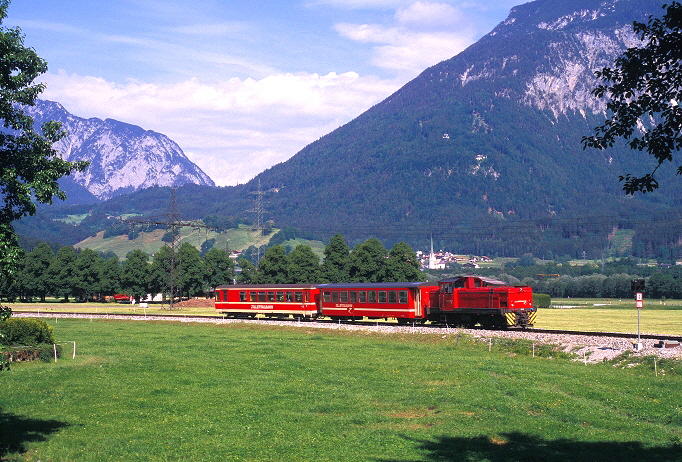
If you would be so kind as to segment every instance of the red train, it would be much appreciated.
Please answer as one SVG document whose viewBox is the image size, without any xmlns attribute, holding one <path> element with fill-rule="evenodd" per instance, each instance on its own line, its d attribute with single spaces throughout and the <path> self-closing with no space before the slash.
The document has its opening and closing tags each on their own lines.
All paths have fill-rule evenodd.
<svg viewBox="0 0 682 462">
<path fill-rule="evenodd" d="M 289 318 L 314 319 L 320 317 L 342 320 L 381 319 L 395 318 L 401 324 L 427 322 L 472 327 L 478 324 L 488 328 L 533 327 L 537 312 L 532 303 L 532 289 L 527 286 L 510 286 L 500 281 L 478 276 L 459 276 L 432 283 L 404 282 L 400 283 L 365 283 L 273 285 L 224 285 L 216 288 L 215 308 L 228 316 L 237 317 L 253 317 L 260 315 L 271 318 Z"/>
</svg>

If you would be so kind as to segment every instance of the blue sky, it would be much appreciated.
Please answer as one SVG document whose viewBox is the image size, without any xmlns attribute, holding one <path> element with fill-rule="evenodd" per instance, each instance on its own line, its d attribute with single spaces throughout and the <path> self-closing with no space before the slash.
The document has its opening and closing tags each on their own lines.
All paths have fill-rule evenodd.
<svg viewBox="0 0 682 462">
<path fill-rule="evenodd" d="M 255 0 L 240 2 L 213 0 L 178 1 L 174 0 L 12 0 L 4 26 L 22 28 L 26 43 L 48 62 L 49 71 L 39 79 L 48 85 L 41 97 L 62 103 L 67 110 L 80 117 L 114 118 L 168 135 L 182 147 L 184 153 L 220 185 L 242 184 L 272 165 L 287 160 L 306 145 L 351 120 L 385 98 L 428 67 L 453 56 L 483 36 L 507 17 L 511 8 L 524 0 L 417 1 L 407 0 Z"/>
</svg>

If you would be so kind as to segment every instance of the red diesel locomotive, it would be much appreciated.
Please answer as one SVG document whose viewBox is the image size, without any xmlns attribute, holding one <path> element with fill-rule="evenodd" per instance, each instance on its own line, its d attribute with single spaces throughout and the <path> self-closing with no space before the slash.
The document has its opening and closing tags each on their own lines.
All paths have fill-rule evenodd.
<svg viewBox="0 0 682 462">
<path fill-rule="evenodd" d="M 487 328 L 533 327 L 537 310 L 532 306 L 532 289 L 527 286 L 510 286 L 503 282 L 479 276 L 460 276 L 433 283 L 406 282 L 400 283 L 365 283 L 277 285 L 224 285 L 216 288 L 215 308 L 230 317 L 254 317 L 259 314 L 271 318 L 291 317 L 305 319 L 313 319 L 320 317 L 342 320 L 381 319 L 395 318 L 401 324 L 427 322 L 472 327 L 478 324 Z"/>
</svg>

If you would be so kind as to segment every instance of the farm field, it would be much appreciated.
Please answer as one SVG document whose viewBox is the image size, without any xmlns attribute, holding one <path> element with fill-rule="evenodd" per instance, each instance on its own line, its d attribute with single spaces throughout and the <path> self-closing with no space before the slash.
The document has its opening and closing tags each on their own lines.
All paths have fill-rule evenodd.
<svg viewBox="0 0 682 462">
<path fill-rule="evenodd" d="M 0 399 L 0 460 L 445 460 L 496 461 L 519 460 L 681 461 L 682 423 L 679 400 L 682 372 L 681 363 L 659 359 L 656 375 L 651 361 L 628 359 L 619 365 L 573 362 L 546 347 L 536 349 L 536 358 L 530 355 L 530 345 L 501 339 L 491 346 L 466 336 L 337 331 L 240 324 L 229 325 L 60 319 L 54 326 L 58 341 L 64 344 L 65 356 L 56 363 L 15 364 L 1 375 L 4 390 Z M 70 357 L 72 340 L 78 343 L 76 359 Z"/>
<path fill-rule="evenodd" d="M 637 333 L 637 313 L 633 299 L 621 302 L 602 299 L 555 299 L 553 303 L 554 308 L 540 309 L 536 324 L 537 328 L 591 331 L 598 332 L 628 332 Z M 16 311 L 34 311 L 43 313 L 58 312 L 111 314 L 150 314 L 178 316 L 207 315 L 219 315 L 206 299 L 193 303 L 196 307 L 185 304 L 176 305 L 176 309 L 168 311 L 168 305 L 150 304 L 145 310 L 138 305 L 107 303 L 62 303 L 56 300 L 52 300 L 45 303 L 12 303 L 6 304 Z M 662 304 L 657 300 L 645 300 L 645 308 L 641 310 L 641 333 L 682 336 L 682 301 L 677 300 L 667 301 Z"/>
</svg>

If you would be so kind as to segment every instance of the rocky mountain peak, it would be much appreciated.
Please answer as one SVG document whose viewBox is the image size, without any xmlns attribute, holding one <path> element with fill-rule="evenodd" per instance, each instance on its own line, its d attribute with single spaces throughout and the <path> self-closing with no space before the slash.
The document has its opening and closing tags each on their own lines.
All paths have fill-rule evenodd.
<svg viewBox="0 0 682 462">
<path fill-rule="evenodd" d="M 103 120 L 96 118 L 85 119 L 72 115 L 59 103 L 39 99 L 35 106 L 27 108 L 26 112 L 33 117 L 37 126 L 51 119 L 61 122 L 68 135 L 54 145 L 57 150 L 66 160 L 85 160 L 92 163 L 86 171 L 73 174 L 72 179 L 100 199 L 108 199 L 117 195 L 155 186 L 180 186 L 187 184 L 215 186 L 214 182 L 197 166 L 188 159 L 179 146 L 165 135 L 134 125 L 110 119 Z"/>
</svg>

